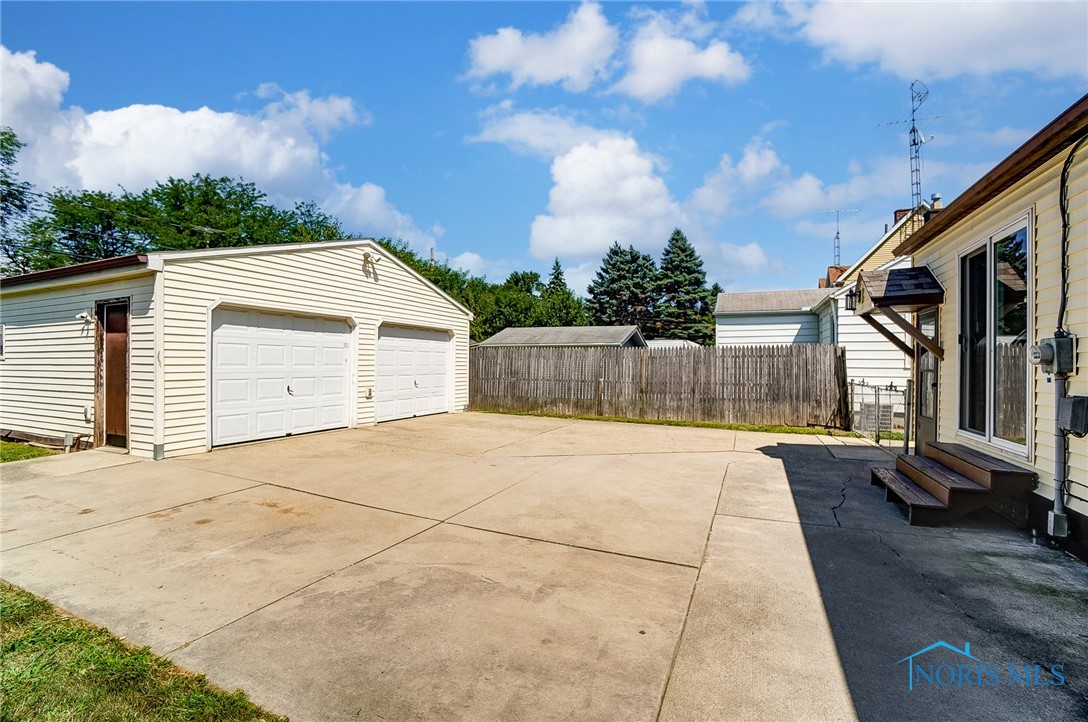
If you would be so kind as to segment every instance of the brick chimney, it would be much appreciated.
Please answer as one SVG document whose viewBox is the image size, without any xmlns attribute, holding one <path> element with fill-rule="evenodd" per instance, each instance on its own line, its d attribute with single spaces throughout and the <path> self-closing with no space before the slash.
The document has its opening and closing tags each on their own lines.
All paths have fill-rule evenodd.
<svg viewBox="0 0 1088 722">
<path fill-rule="evenodd" d="M 899 209 L 894 211 L 894 223 L 897 223 L 905 217 L 911 212 L 911 209 Z"/>
</svg>

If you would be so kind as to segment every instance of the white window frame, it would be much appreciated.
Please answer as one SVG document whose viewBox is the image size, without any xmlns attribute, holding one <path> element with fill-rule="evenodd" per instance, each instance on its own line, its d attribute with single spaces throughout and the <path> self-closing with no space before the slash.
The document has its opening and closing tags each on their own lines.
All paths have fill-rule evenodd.
<svg viewBox="0 0 1088 722">
<path fill-rule="evenodd" d="M 1013 231 L 1022 227 L 1026 230 L 1027 277 L 1027 312 L 1025 349 L 1034 343 L 1035 317 L 1035 294 L 1034 213 L 1029 209 L 960 251 L 957 257 L 957 291 L 958 295 L 956 319 L 957 339 L 961 339 L 963 332 L 963 259 L 976 253 L 982 248 L 986 254 L 987 280 L 986 304 L 988 344 L 985 393 L 986 397 L 986 433 L 981 433 L 965 428 L 963 420 L 962 353 L 957 343 L 957 358 L 958 376 L 956 380 L 958 401 L 957 408 L 957 436 L 986 444 L 1006 453 L 1031 461 L 1034 435 L 1034 367 L 1029 364 L 1026 371 L 1026 416 L 1025 445 L 1017 444 L 993 435 L 996 424 L 994 374 L 994 344 L 996 337 L 994 306 L 995 302 L 995 241 L 1005 238 Z"/>
</svg>

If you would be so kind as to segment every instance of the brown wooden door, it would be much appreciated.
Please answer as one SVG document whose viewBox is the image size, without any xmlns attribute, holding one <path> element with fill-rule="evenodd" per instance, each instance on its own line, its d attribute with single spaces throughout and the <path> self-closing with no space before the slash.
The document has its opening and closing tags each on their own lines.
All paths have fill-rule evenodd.
<svg viewBox="0 0 1088 722">
<path fill-rule="evenodd" d="M 925 443 L 937 440 L 938 390 L 939 359 L 920 344 L 915 344 L 916 374 L 915 384 L 916 388 L 915 409 L 915 455 L 924 455 Z M 928 337 L 934 340 L 938 339 L 938 309 L 933 308 L 919 313 L 917 319 L 919 329 Z"/>
<path fill-rule="evenodd" d="M 101 309 L 102 337 L 102 372 L 101 385 L 103 421 L 103 443 L 108 446 L 127 447 L 128 424 L 128 383 L 129 329 L 129 301 L 105 303 Z"/>
</svg>

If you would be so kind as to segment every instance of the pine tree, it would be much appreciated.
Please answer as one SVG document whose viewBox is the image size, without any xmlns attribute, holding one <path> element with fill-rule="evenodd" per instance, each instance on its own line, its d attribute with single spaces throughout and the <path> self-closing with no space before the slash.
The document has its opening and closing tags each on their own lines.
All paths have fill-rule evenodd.
<svg viewBox="0 0 1088 722">
<path fill-rule="evenodd" d="M 688 340 L 705 345 L 711 344 L 713 327 L 708 321 L 708 291 L 703 263 L 695 249 L 680 229 L 675 228 L 663 252 L 658 278 L 657 288 L 661 298 L 658 315 L 661 325 L 661 335 L 671 338 Z"/>
<path fill-rule="evenodd" d="M 539 301 L 533 309 L 533 326 L 587 326 L 589 321 L 584 302 L 573 293 L 566 283 L 561 264 L 556 257 L 549 279 L 543 290 Z"/>
<path fill-rule="evenodd" d="M 589 297 L 586 304 L 593 323 L 597 325 L 638 325 L 644 335 L 651 338 L 657 335 L 658 322 L 655 315 L 658 295 L 657 288 L 657 268 L 651 255 L 640 252 L 630 245 L 626 250 L 616 242 L 608 250 L 594 279 L 588 287 Z"/>
</svg>

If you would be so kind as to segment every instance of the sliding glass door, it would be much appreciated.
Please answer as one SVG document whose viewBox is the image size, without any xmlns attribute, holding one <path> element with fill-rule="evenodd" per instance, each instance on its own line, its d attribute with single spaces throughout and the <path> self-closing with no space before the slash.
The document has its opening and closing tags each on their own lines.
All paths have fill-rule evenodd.
<svg viewBox="0 0 1088 722">
<path fill-rule="evenodd" d="M 960 427 L 989 441 L 1021 451 L 1027 449 L 1029 399 L 1027 351 L 1029 337 L 1029 255 L 1027 221 L 992 237 L 980 248 L 962 257 L 960 263 Z"/>
</svg>

